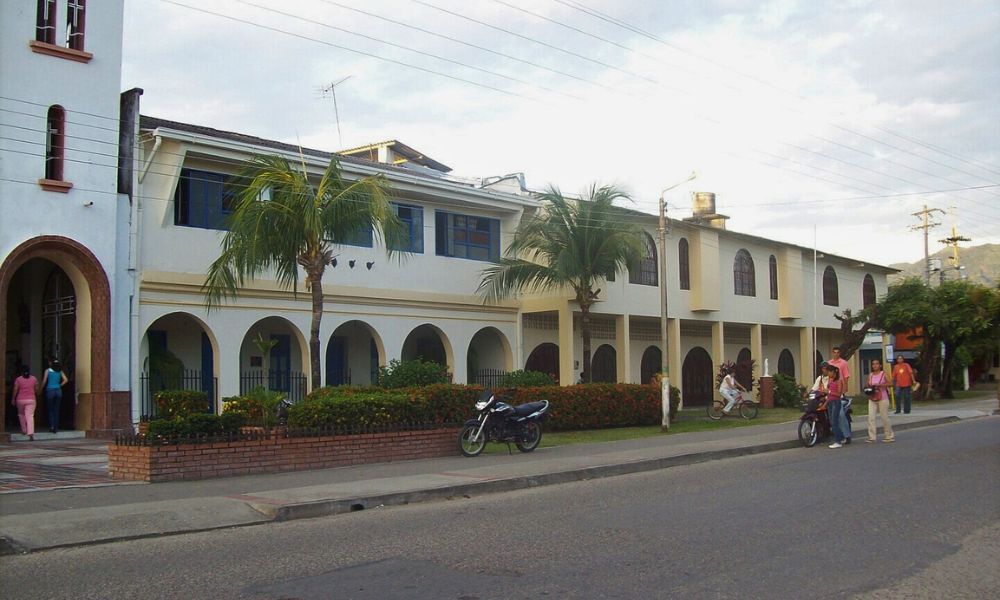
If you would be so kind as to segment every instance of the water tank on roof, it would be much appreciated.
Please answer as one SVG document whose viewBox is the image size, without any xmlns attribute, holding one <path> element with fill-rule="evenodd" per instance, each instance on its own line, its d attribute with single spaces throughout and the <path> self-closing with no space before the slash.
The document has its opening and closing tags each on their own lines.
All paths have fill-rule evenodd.
<svg viewBox="0 0 1000 600">
<path fill-rule="evenodd" d="M 716 214 L 716 210 L 715 193 L 711 192 L 693 192 L 692 212 L 694 216 L 705 215 L 712 215 Z"/>
</svg>

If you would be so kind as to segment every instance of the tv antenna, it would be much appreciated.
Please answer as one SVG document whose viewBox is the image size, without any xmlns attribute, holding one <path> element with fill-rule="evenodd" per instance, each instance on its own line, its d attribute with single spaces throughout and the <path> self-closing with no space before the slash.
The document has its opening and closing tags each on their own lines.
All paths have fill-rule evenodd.
<svg viewBox="0 0 1000 600">
<path fill-rule="evenodd" d="M 339 117 L 339 112 L 336 95 L 336 87 L 350 79 L 352 75 L 349 75 L 335 82 L 331 82 L 330 84 L 321 86 L 317 90 L 321 93 L 321 98 L 332 97 L 334 106 L 335 117 L 338 134 L 338 140 L 339 148 L 342 149 L 343 145 L 341 127 Z"/>
</svg>

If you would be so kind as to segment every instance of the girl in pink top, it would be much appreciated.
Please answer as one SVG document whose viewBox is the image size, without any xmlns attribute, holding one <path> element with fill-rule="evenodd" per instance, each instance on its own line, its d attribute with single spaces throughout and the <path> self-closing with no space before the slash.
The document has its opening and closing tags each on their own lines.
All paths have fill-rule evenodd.
<svg viewBox="0 0 1000 600">
<path fill-rule="evenodd" d="M 17 408 L 21 431 L 33 442 L 34 424 L 34 414 L 36 406 L 36 398 L 38 390 L 38 380 L 30 374 L 29 366 L 24 366 L 20 376 L 15 379 L 12 391 L 12 400 L 11 404 Z"/>
</svg>

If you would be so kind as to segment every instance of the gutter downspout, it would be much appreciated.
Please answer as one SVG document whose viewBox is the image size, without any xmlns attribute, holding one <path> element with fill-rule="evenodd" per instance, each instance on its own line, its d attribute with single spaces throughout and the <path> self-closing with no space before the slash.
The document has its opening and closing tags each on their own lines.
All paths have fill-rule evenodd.
<svg viewBox="0 0 1000 600">
<path fill-rule="evenodd" d="M 141 210 L 140 201 L 141 197 L 140 186 L 144 179 L 162 142 L 162 138 L 158 134 L 148 157 L 143 156 L 145 163 L 139 171 L 141 160 L 136 156 L 136 166 L 133 184 L 134 195 L 130 207 L 129 240 L 129 273 L 132 279 L 132 288 L 130 298 L 130 371 L 132 375 L 133 398 L 131 403 L 133 424 L 138 424 L 142 415 L 141 367 L 139 358 L 141 341 L 140 332 L 139 298 L 140 286 L 141 247 L 139 241 Z M 136 143 L 139 148 L 143 148 L 137 136 Z M 135 130 L 138 131 L 138 119 Z"/>
</svg>

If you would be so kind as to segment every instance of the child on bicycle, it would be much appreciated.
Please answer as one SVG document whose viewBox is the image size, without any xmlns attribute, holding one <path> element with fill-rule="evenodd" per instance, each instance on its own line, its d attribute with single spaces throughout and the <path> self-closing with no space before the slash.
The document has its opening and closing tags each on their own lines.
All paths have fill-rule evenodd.
<svg viewBox="0 0 1000 600">
<path fill-rule="evenodd" d="M 728 415 L 739 399 L 739 391 L 748 391 L 734 378 L 735 368 L 729 367 L 720 385 L 719 391 L 722 396 L 728 401 L 726 406 L 723 410 L 724 415 Z"/>
</svg>

